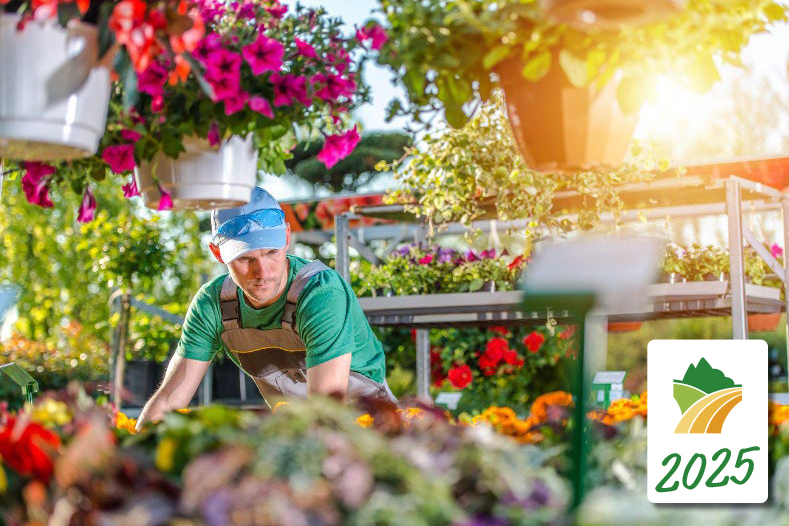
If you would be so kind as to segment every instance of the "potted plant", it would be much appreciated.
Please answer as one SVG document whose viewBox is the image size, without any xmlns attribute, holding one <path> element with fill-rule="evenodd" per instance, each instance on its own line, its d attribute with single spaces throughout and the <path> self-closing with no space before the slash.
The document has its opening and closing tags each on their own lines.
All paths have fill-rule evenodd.
<svg viewBox="0 0 789 526">
<path fill-rule="evenodd" d="M 733 2 L 726 0 L 693 3 L 667 20 L 641 26 L 587 32 L 547 19 L 538 2 L 504 1 L 380 0 L 380 12 L 388 20 L 387 37 L 377 61 L 391 68 L 407 94 L 407 101 L 394 100 L 389 107 L 389 117 L 408 115 L 421 127 L 432 122 L 431 115 L 443 110 L 448 123 L 459 128 L 469 119 L 463 109 L 488 99 L 497 83 L 505 88 L 511 123 L 524 159 L 533 167 L 561 165 L 618 164 L 626 152 L 627 138 L 636 123 L 633 115 L 653 89 L 658 75 L 682 79 L 686 85 L 704 91 L 719 78 L 714 59 L 736 64 L 739 51 L 753 34 L 766 31 L 770 23 L 785 19 L 786 8 L 769 0 L 753 2 Z"/>
<path fill-rule="evenodd" d="M 661 267 L 661 281 L 668 283 L 676 283 L 686 281 L 687 267 L 686 261 L 687 251 L 682 247 L 673 243 L 669 243 Z"/>
</svg>

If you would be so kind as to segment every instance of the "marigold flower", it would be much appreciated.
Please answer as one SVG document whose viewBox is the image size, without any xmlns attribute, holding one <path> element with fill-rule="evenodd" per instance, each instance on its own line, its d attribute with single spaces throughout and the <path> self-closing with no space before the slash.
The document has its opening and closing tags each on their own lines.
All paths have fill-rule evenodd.
<svg viewBox="0 0 789 526">
<path fill-rule="evenodd" d="M 358 425 L 364 428 L 368 428 L 373 425 L 374 419 L 369 413 L 365 413 L 357 418 L 355 421 Z"/>
<path fill-rule="evenodd" d="M 127 417 L 124 413 L 118 412 L 116 416 L 115 423 L 116 429 L 124 430 L 132 434 L 136 434 L 135 425 L 136 427 L 137 420 L 132 418 Z"/>
</svg>

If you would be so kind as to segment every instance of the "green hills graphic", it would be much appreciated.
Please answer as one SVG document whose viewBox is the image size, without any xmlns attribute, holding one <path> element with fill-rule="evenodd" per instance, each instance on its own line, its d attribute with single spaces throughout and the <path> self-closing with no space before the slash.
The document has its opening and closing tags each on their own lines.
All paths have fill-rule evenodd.
<svg viewBox="0 0 789 526">
<path fill-rule="evenodd" d="M 674 397 L 680 407 L 682 414 L 698 400 L 711 393 L 725 389 L 741 386 L 728 377 L 721 371 L 712 367 L 703 357 L 697 365 L 690 364 L 682 380 L 674 380 Z"/>
</svg>

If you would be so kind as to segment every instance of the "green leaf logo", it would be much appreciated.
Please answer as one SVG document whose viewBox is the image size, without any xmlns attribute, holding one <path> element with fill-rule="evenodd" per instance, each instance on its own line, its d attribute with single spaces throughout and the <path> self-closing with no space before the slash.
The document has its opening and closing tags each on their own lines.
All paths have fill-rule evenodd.
<svg viewBox="0 0 789 526">
<path fill-rule="evenodd" d="M 674 380 L 673 395 L 683 415 L 674 433 L 720 433 L 724 422 L 729 413 L 742 399 L 742 386 L 736 383 L 721 371 L 713 367 L 702 357 L 697 365 L 690 364 L 682 380 Z"/>
</svg>

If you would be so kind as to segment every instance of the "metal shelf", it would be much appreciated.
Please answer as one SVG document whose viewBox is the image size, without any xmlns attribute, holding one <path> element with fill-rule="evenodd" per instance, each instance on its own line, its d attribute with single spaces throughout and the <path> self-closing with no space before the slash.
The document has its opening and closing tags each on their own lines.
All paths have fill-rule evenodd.
<svg viewBox="0 0 789 526">
<path fill-rule="evenodd" d="M 548 312 L 525 312 L 521 310 L 522 295 L 521 291 L 504 291 L 400 296 L 360 298 L 359 303 L 371 325 L 382 326 L 406 326 L 414 328 L 437 328 L 471 326 L 510 325 L 535 325 L 545 323 Z M 650 285 L 646 291 L 647 300 L 643 309 L 635 312 L 605 312 L 610 321 L 638 320 L 716 316 L 731 316 L 732 303 L 728 281 L 706 281 L 669 284 L 665 283 Z M 784 306 L 780 296 L 780 289 L 750 284 L 746 284 L 747 307 L 749 313 L 769 313 L 780 312 Z M 558 311 L 550 314 L 559 321 L 570 319 L 567 311 Z"/>
</svg>

